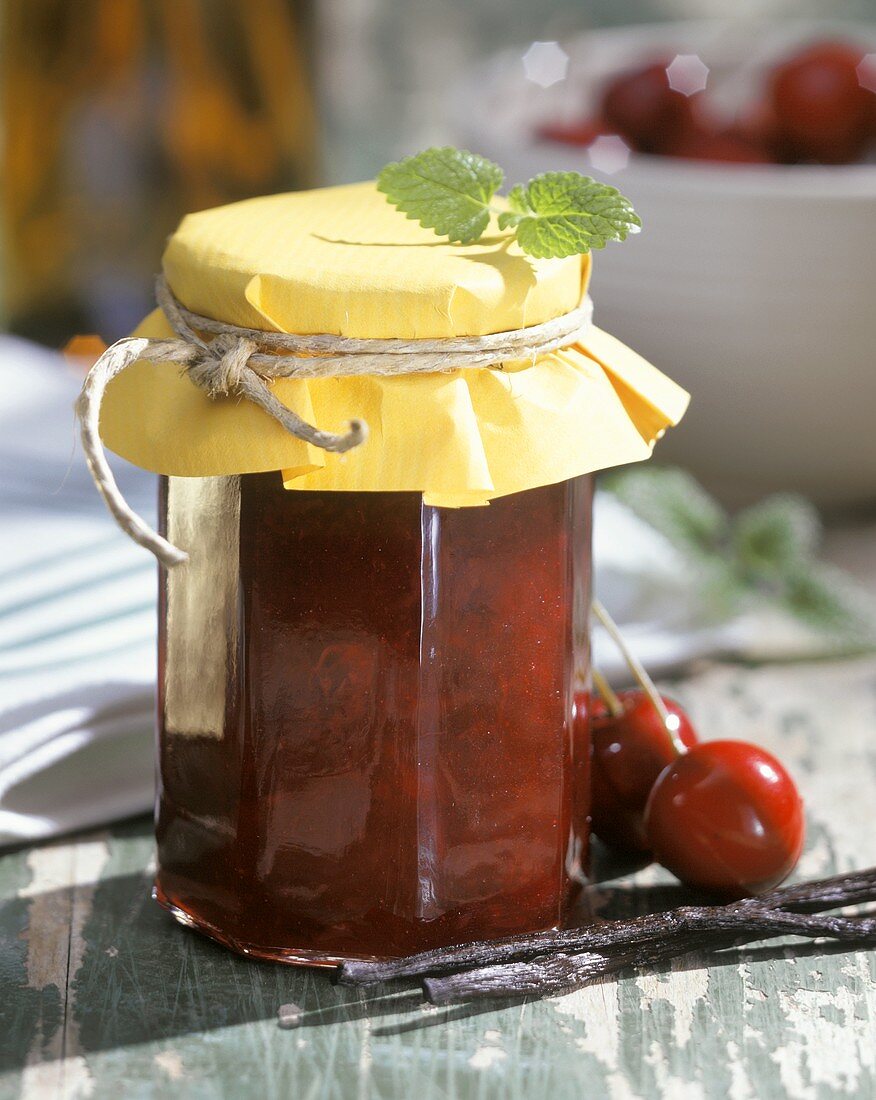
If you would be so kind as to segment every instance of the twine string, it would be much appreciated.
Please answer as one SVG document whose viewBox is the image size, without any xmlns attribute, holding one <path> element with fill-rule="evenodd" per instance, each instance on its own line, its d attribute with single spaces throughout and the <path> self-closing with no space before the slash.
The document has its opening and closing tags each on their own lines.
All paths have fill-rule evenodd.
<svg viewBox="0 0 876 1100">
<path fill-rule="evenodd" d="M 324 334 L 300 335 L 243 328 L 199 315 L 182 306 L 162 275 L 156 283 L 156 299 L 176 336 L 172 339 L 123 338 L 107 349 L 89 371 L 76 404 L 85 456 L 95 484 L 119 527 L 134 541 L 150 551 L 168 569 L 188 560 L 186 554 L 155 531 L 127 505 L 108 464 L 99 432 L 100 409 L 107 386 L 117 375 L 139 360 L 179 364 L 190 380 L 212 400 L 240 396 L 261 408 L 293 436 L 329 452 L 343 453 L 362 444 L 369 436 L 366 422 L 354 418 L 344 434 L 323 431 L 303 420 L 276 397 L 269 385 L 274 379 L 397 375 L 440 372 L 469 368 L 499 368 L 505 361 L 535 360 L 542 355 L 574 343 L 586 333 L 593 311 L 589 297 L 567 314 L 535 326 L 493 334 L 425 340 L 362 339 Z"/>
</svg>

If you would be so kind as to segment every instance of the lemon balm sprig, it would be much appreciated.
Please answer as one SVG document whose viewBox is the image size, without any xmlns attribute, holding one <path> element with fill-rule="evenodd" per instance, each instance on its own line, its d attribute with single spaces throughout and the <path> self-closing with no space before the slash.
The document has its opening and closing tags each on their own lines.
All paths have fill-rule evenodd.
<svg viewBox="0 0 876 1100">
<path fill-rule="evenodd" d="M 615 188 L 575 172 L 546 172 L 512 188 L 507 197 L 507 208 L 492 204 L 505 178 L 500 166 L 474 153 L 452 147 L 434 147 L 384 167 L 378 176 L 377 188 L 405 216 L 453 243 L 470 244 L 480 239 L 495 214 L 500 230 L 513 229 L 522 251 L 536 258 L 561 258 L 603 248 L 611 240 L 621 241 L 641 229 L 641 221 L 628 199 Z"/>
</svg>

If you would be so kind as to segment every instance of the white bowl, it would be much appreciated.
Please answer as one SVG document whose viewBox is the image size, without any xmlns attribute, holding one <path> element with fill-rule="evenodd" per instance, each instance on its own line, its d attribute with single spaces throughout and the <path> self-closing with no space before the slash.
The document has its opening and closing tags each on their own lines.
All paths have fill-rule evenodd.
<svg viewBox="0 0 876 1100">
<path fill-rule="evenodd" d="M 631 198 L 644 221 L 643 233 L 596 255 L 593 288 L 597 323 L 631 345 L 690 390 L 694 400 L 685 422 L 660 445 L 660 459 L 684 464 L 728 498 L 740 501 L 777 489 L 802 491 L 823 505 L 876 503 L 876 164 L 833 166 L 722 165 L 636 155 L 609 178 L 592 166 L 588 150 L 535 139 L 538 123 L 573 120 L 586 114 L 606 76 L 618 70 L 660 56 L 696 53 L 705 61 L 726 111 L 754 93 L 768 63 L 800 42 L 826 34 L 853 37 L 876 51 L 876 28 L 834 24 L 769 26 L 676 23 L 594 32 L 561 44 L 571 58 L 567 79 L 544 90 L 525 80 L 520 51 L 501 54 L 482 67 L 460 93 L 454 119 L 460 142 L 501 163 L 512 183 L 548 169 L 572 169 L 609 179 Z"/>
</svg>

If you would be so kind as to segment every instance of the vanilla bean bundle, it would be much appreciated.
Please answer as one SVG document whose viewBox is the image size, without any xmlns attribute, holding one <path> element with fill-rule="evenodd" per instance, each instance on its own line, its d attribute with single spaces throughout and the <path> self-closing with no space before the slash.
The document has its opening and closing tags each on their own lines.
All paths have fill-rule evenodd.
<svg viewBox="0 0 876 1100">
<path fill-rule="evenodd" d="M 489 966 L 424 980 L 424 990 L 431 1003 L 446 1004 L 490 997 L 556 993 L 632 967 L 651 966 L 694 951 L 717 950 L 733 946 L 741 938 L 748 941 L 788 935 L 831 938 L 857 945 L 876 942 L 876 917 L 825 918 L 802 914 L 789 914 L 776 910 L 723 912 L 705 907 L 689 910 L 690 925 L 664 935 L 657 930 L 649 939 L 633 944 L 618 942 L 597 952 L 571 954 L 559 953 L 530 960 Z"/>
<path fill-rule="evenodd" d="M 814 914 L 834 908 L 876 900 L 876 867 L 864 871 L 785 887 L 723 906 L 688 906 L 631 919 L 599 922 L 586 926 L 440 949 L 386 962 L 350 961 L 339 967 L 339 982 L 359 985 L 408 978 L 422 978 L 425 995 L 435 1004 L 445 1004 L 488 997 L 548 994 L 568 989 L 628 968 L 653 965 L 694 951 L 724 949 L 739 942 L 789 935 L 832 938 L 855 946 L 876 943 L 876 916 L 822 917 Z"/>
</svg>

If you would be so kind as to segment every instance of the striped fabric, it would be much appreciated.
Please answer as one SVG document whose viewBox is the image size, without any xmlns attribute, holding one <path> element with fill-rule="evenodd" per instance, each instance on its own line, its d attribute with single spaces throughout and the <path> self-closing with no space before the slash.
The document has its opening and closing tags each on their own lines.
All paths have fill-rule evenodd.
<svg viewBox="0 0 876 1100">
<path fill-rule="evenodd" d="M 153 796 L 152 754 L 155 662 L 155 569 L 153 561 L 114 528 L 95 492 L 75 440 L 72 404 L 81 380 L 60 357 L 6 337 L 0 340 L 0 680 L 0 846 L 29 841 L 123 817 L 150 808 Z M 154 477 L 115 462 L 125 492 L 146 515 L 155 515 Z"/>
</svg>

